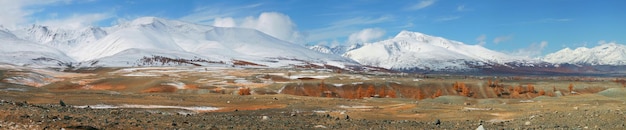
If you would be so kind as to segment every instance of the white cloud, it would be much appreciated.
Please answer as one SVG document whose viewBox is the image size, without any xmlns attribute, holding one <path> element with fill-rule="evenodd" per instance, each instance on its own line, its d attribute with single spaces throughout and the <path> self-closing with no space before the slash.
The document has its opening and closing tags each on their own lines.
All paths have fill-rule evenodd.
<svg viewBox="0 0 626 130">
<path fill-rule="evenodd" d="M 358 32 L 353 33 L 350 35 L 348 39 L 348 43 L 364 43 L 379 39 L 385 34 L 385 30 L 378 28 L 366 28 L 368 29 L 364 29 Z"/>
<path fill-rule="evenodd" d="M 105 20 L 113 17 L 113 15 L 109 13 L 96 13 L 94 14 L 75 14 L 69 17 L 61 19 L 52 19 L 41 21 L 37 21 L 36 24 L 44 25 L 48 26 L 66 28 L 74 29 L 92 25 L 93 24 L 99 21 Z"/>
<path fill-rule="evenodd" d="M 258 4 L 254 4 L 239 6 L 234 6 L 234 7 L 226 5 L 217 5 L 203 6 L 195 8 L 193 12 L 190 14 L 179 18 L 179 20 L 186 21 L 194 23 L 206 24 L 207 25 L 212 25 L 212 21 L 213 23 L 216 18 L 234 17 L 238 17 L 245 12 L 245 13 L 249 14 L 250 13 L 255 13 L 254 11 L 250 11 L 253 9 L 263 5 L 262 3 L 256 3 Z"/>
<path fill-rule="evenodd" d="M 541 56 L 542 52 L 544 49 L 548 44 L 548 42 L 546 41 L 542 41 L 539 43 L 532 43 L 529 47 L 520 49 L 513 53 L 514 55 L 523 56 L 527 57 L 534 58 Z"/>
<path fill-rule="evenodd" d="M 35 13 L 40 12 L 44 10 L 43 8 L 31 8 L 29 7 L 47 5 L 61 3 L 67 3 L 71 1 L 67 0 L 43 0 L 45 1 L 37 0 L 0 0 L 0 14 L 0 24 L 8 28 L 14 28 L 18 26 L 28 24 L 33 20 L 29 17 Z"/>
<path fill-rule="evenodd" d="M 275 12 L 265 12 L 256 17 L 247 17 L 241 25 L 241 27 L 250 28 L 258 30 L 276 38 L 294 43 L 303 44 L 304 38 L 303 34 L 297 31 L 296 24 L 291 21 L 290 17 L 281 13 Z"/>
<path fill-rule="evenodd" d="M 476 41 L 478 41 L 478 44 L 476 45 L 484 46 L 486 43 L 486 38 L 487 38 L 485 34 L 483 34 L 476 38 Z"/>
<path fill-rule="evenodd" d="M 204 11 L 208 10 L 208 13 L 197 13 L 180 18 L 180 19 L 184 21 L 188 21 L 196 23 L 204 23 L 206 24 L 211 22 L 213 23 L 209 25 L 220 27 L 237 27 L 254 29 L 262 32 L 278 39 L 298 44 L 304 44 L 305 35 L 297 30 L 296 24 L 292 21 L 290 17 L 284 14 L 276 12 L 264 12 L 257 16 L 248 16 L 244 18 L 236 18 L 229 15 L 234 15 L 234 12 L 222 14 L 212 14 L 219 10 L 218 8 L 214 8 L 208 9 L 204 8 L 200 8 L 195 10 L 200 11 Z M 255 4 L 239 7 L 236 8 L 241 9 L 245 9 L 257 7 L 262 4 Z"/>
<path fill-rule="evenodd" d="M 408 8 L 411 10 L 417 10 L 422 9 L 428 7 L 432 5 L 437 1 L 435 0 L 421 0 L 421 1 L 414 5 Z"/>
<path fill-rule="evenodd" d="M 512 35 L 508 35 L 506 36 L 502 36 L 494 38 L 493 41 L 495 44 L 499 44 L 501 42 L 507 41 L 512 39 L 513 37 Z"/>
<path fill-rule="evenodd" d="M 307 36 L 307 41 L 316 41 L 328 39 L 332 39 L 340 37 L 344 37 L 349 35 L 354 32 L 359 31 L 359 28 L 355 28 L 358 26 L 376 24 L 385 22 L 389 21 L 393 19 L 393 18 L 394 17 L 386 15 L 388 16 L 372 17 L 357 17 L 340 20 L 334 22 L 323 28 L 320 28 L 308 31 L 311 34 Z"/>
<path fill-rule="evenodd" d="M 84 1 L 62 0 L 43 0 L 45 1 L 37 0 L 0 0 L 0 19 L 0 24 L 8 28 L 15 28 L 26 25 L 31 24 L 39 24 L 57 27 L 70 28 L 77 28 L 91 25 L 97 22 L 114 17 L 111 13 L 96 13 L 72 14 L 69 16 L 63 16 L 59 19 L 59 13 L 55 12 L 46 12 L 45 10 L 46 6 L 53 6 L 57 4 L 68 4 L 84 2 L 93 2 L 91 1 Z M 42 19 L 38 19 L 32 16 L 39 13 L 45 13 L 50 18 Z"/>
<path fill-rule="evenodd" d="M 227 17 L 225 18 L 215 18 L 213 24 L 213 26 L 220 27 L 235 27 L 236 25 L 235 20 L 231 17 Z"/>
</svg>

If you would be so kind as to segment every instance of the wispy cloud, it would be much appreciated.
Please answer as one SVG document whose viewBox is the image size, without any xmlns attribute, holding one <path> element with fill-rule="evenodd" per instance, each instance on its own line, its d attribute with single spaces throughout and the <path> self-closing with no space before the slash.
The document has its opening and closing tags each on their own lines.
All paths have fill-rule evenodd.
<svg viewBox="0 0 626 130">
<path fill-rule="evenodd" d="M 540 19 L 528 21 L 516 22 L 518 23 L 502 24 L 503 25 L 516 25 L 533 24 L 540 24 L 551 23 L 555 23 L 568 22 L 573 21 L 573 19 L 565 18 L 547 18 L 543 19 Z"/>
<path fill-rule="evenodd" d="M 572 19 L 568 19 L 562 18 L 564 19 L 559 19 L 547 18 L 549 19 L 544 19 L 537 21 L 540 22 L 545 22 L 543 23 L 550 22 L 565 22 L 572 21 Z"/>
<path fill-rule="evenodd" d="M 387 15 L 376 18 L 370 17 L 358 17 L 347 19 L 336 21 L 332 23 L 331 24 L 330 28 L 343 27 L 353 25 L 362 25 L 371 24 L 380 23 L 391 20 L 392 18 L 392 16 Z"/>
<path fill-rule="evenodd" d="M 357 17 L 339 20 L 334 22 L 325 27 L 311 30 L 307 31 L 309 34 L 306 41 L 313 42 L 328 39 L 332 39 L 340 37 L 344 37 L 349 35 L 361 29 L 357 26 L 369 25 L 374 24 L 381 23 L 393 20 L 393 16 L 385 15 L 387 16 L 373 17 Z"/>
<path fill-rule="evenodd" d="M 380 28 L 366 28 L 368 29 L 364 29 L 358 32 L 353 33 L 349 36 L 348 41 L 350 43 L 364 43 L 379 39 L 385 34 L 385 30 Z"/>
<path fill-rule="evenodd" d="M 548 44 L 548 42 L 546 41 L 542 41 L 539 43 L 533 43 L 529 46 L 527 48 L 523 48 L 518 50 L 512 53 L 514 54 L 514 55 L 527 57 L 532 58 L 536 58 L 540 56 L 545 48 Z"/>
<path fill-rule="evenodd" d="M 106 20 L 114 17 L 115 16 L 111 13 L 94 13 L 90 14 L 75 14 L 69 17 L 58 19 L 51 19 L 35 22 L 38 24 L 49 26 L 65 28 L 75 29 L 87 26 L 90 26 L 97 22 L 104 20 Z"/>
<path fill-rule="evenodd" d="M 33 22 L 31 16 L 36 13 L 43 11 L 45 8 L 40 7 L 42 6 L 58 4 L 66 4 L 71 1 L 65 0 L 48 0 L 44 1 L 36 0 L 0 0 L 0 14 L 0 25 L 10 28 L 14 28 L 21 25 Z"/>
<path fill-rule="evenodd" d="M 419 10 L 430 6 L 436 3 L 436 0 L 422 0 L 420 1 L 416 4 L 413 5 L 408 8 L 410 10 Z"/>
<path fill-rule="evenodd" d="M 46 11 L 46 8 L 52 6 L 67 5 L 79 3 L 94 2 L 93 0 L 87 1 L 59 0 L 48 0 L 44 1 L 36 0 L 0 0 L 0 17 L 3 19 L 0 19 L 0 25 L 10 28 L 15 28 L 26 25 L 31 24 L 40 24 L 50 26 L 66 28 L 78 28 L 92 25 L 98 22 L 109 19 L 115 16 L 113 11 L 105 12 L 89 13 L 85 12 L 77 13 L 69 13 L 60 14 L 56 12 L 50 12 Z M 36 17 L 37 15 L 42 16 L 49 16 L 46 18 Z M 44 13 L 44 15 L 38 15 Z"/>
<path fill-rule="evenodd" d="M 461 18 L 461 16 L 443 16 L 445 17 L 440 17 L 434 20 L 437 22 L 441 22 L 448 21 L 456 20 Z"/>
<path fill-rule="evenodd" d="M 501 42 L 507 41 L 512 39 L 514 37 L 511 35 L 507 35 L 505 36 L 500 36 L 493 39 L 493 41 L 495 44 L 499 44 Z"/>
<path fill-rule="evenodd" d="M 209 25 L 213 23 L 216 18 L 232 17 L 236 17 L 241 15 L 241 14 L 245 13 L 249 14 L 254 12 L 250 10 L 252 10 L 259 7 L 263 5 L 262 3 L 258 3 L 254 4 L 244 5 L 238 6 L 234 6 L 230 7 L 226 5 L 213 5 L 201 6 L 194 9 L 192 13 L 189 14 L 179 18 L 179 20 L 181 20 L 196 23 L 205 24 Z"/>
<path fill-rule="evenodd" d="M 465 5 L 460 5 L 458 6 L 457 6 L 456 10 L 459 11 L 465 11 L 466 10 Z"/>
<path fill-rule="evenodd" d="M 484 46 L 486 44 L 486 40 L 487 36 L 484 34 L 483 34 L 476 38 L 476 41 L 478 41 L 478 44 L 476 45 Z"/>
</svg>

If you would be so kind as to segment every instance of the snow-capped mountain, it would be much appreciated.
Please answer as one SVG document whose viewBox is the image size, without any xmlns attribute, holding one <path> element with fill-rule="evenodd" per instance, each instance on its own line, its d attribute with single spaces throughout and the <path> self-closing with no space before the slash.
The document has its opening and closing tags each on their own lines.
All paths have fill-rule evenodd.
<svg viewBox="0 0 626 130">
<path fill-rule="evenodd" d="M 342 55 L 346 52 L 362 47 L 364 45 L 361 43 L 355 43 L 357 44 L 352 44 L 347 46 L 343 45 L 330 46 L 322 45 L 316 45 L 308 46 L 309 49 L 317 51 L 322 53 L 338 55 Z"/>
<path fill-rule="evenodd" d="M 461 70 L 470 70 L 476 67 L 488 67 L 496 64 L 506 66 L 513 64 L 525 66 L 531 66 L 542 61 L 521 57 L 513 56 L 490 50 L 478 45 L 467 45 L 457 41 L 449 40 L 444 38 L 432 36 L 416 32 L 402 31 L 393 38 L 386 40 L 364 45 L 363 47 L 346 52 L 343 56 L 351 58 L 364 65 L 368 65 L 399 70 L 409 70 L 413 69 L 443 71 L 450 70 L 454 71 Z"/>
<path fill-rule="evenodd" d="M 152 17 L 143 17 L 111 27 L 90 27 L 79 29 L 68 29 L 34 25 L 23 29 L 9 30 L 4 29 L 0 33 L 0 39 L 11 44 L 3 44 L 3 52 L 15 51 L 12 46 L 37 46 L 32 48 L 45 48 L 31 51 L 46 52 L 48 58 L 66 62 L 80 63 L 84 66 L 127 66 L 150 65 L 175 65 L 168 62 L 172 61 L 190 63 L 194 65 L 213 63 L 220 63 L 231 64 L 235 61 L 244 61 L 272 67 L 309 64 L 322 65 L 331 65 L 339 67 L 346 65 L 358 65 L 354 61 L 340 56 L 321 53 L 308 49 L 306 47 L 280 40 L 256 30 L 241 28 L 223 28 Z M 12 60 L 22 58 L 20 57 L 5 58 L 1 62 L 13 63 Z M 6 57 L 10 53 L 2 53 L 2 56 Z M 156 61 L 168 63 L 152 63 Z"/>
<path fill-rule="evenodd" d="M 6 29 L 0 28 L 0 62 L 9 63 L 22 66 L 40 67 L 53 66 L 64 66 L 68 63 L 75 61 L 66 55 L 61 51 L 51 47 L 43 46 L 39 44 L 29 41 L 20 39 Z"/>
<path fill-rule="evenodd" d="M 558 64 L 569 63 L 567 64 L 588 65 L 626 65 L 626 46 L 621 44 L 611 43 L 605 43 L 607 44 L 602 44 L 592 48 L 580 47 L 573 50 L 569 48 L 566 48 L 551 54 L 546 55 L 543 59 L 545 61 Z"/>
</svg>

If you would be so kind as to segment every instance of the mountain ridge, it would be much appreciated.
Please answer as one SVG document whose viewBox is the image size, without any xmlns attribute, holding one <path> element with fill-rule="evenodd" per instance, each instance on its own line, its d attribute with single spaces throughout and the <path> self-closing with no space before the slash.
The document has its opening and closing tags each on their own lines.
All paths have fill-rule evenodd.
<svg viewBox="0 0 626 130">
<path fill-rule="evenodd" d="M 583 47 L 579 47 L 573 50 L 569 48 L 566 48 L 553 53 L 549 54 L 542 58 L 544 60 L 552 63 L 559 64 L 567 63 L 571 64 L 582 65 L 626 65 L 626 45 L 618 44 L 614 42 L 610 42 L 612 43 L 601 44 L 597 46 L 591 48 Z"/>
<path fill-rule="evenodd" d="M 67 57 L 54 57 L 70 64 L 79 64 L 84 67 L 95 66 L 127 66 L 144 65 L 141 60 L 147 57 L 157 57 L 190 61 L 211 61 L 200 64 L 217 63 L 233 64 L 234 60 L 241 60 L 272 67 L 280 67 L 310 64 L 317 64 L 321 65 L 332 64 L 337 66 L 358 65 L 353 60 L 339 56 L 319 53 L 299 45 L 280 40 L 254 29 L 216 27 L 154 17 L 143 17 L 109 27 L 88 27 L 76 29 L 67 29 L 36 25 L 20 29 L 3 31 L 6 35 L 5 40 L 18 39 L 12 41 L 23 41 L 33 45 L 60 52 Z M 17 45 L 23 42 L 12 42 Z M 6 51 L 11 48 L 6 48 L 2 51 Z"/>
</svg>

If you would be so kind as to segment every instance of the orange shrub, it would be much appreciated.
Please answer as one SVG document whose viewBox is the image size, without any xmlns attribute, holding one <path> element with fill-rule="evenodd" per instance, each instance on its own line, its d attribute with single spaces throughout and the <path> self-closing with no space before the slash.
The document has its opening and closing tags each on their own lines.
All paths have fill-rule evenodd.
<svg viewBox="0 0 626 130">
<path fill-rule="evenodd" d="M 365 92 L 362 88 L 362 86 L 359 86 L 357 90 L 357 94 L 356 92 L 357 96 L 355 97 L 360 99 L 364 97 L 365 96 Z"/>
<path fill-rule="evenodd" d="M 442 96 L 442 90 L 440 89 L 439 88 L 435 94 L 432 94 L 434 95 L 430 98 L 435 98 L 441 96 Z"/>
<path fill-rule="evenodd" d="M 534 93 L 535 92 L 534 87 L 532 84 L 528 84 L 527 92 L 528 91 L 530 93 Z"/>
<path fill-rule="evenodd" d="M 396 98 L 396 92 L 394 90 L 390 90 L 388 93 L 388 96 L 391 98 Z"/>
<path fill-rule="evenodd" d="M 243 87 L 239 88 L 238 94 L 241 95 L 251 95 L 250 90 L 251 89 L 246 87 Z"/>
<path fill-rule="evenodd" d="M 370 85 L 367 90 L 366 94 L 368 94 L 365 96 L 371 97 L 375 95 L 375 89 L 373 85 Z"/>
<path fill-rule="evenodd" d="M 464 96 L 468 96 L 469 98 L 470 94 L 470 88 L 464 85 L 460 86 L 462 87 L 461 95 Z"/>
<path fill-rule="evenodd" d="M 385 98 L 387 96 L 385 92 L 385 87 L 380 87 L 380 90 L 378 94 L 380 98 Z"/>
<path fill-rule="evenodd" d="M 568 88 L 570 93 L 574 92 L 573 91 L 573 86 L 574 88 L 573 84 L 570 83 L 570 84 Z"/>
<path fill-rule="evenodd" d="M 543 89 L 539 91 L 538 94 L 538 95 L 542 96 L 545 95 L 545 91 Z"/>
<path fill-rule="evenodd" d="M 421 90 L 418 89 L 415 93 L 414 98 L 420 100 L 422 100 L 424 97 L 421 91 Z"/>
</svg>

